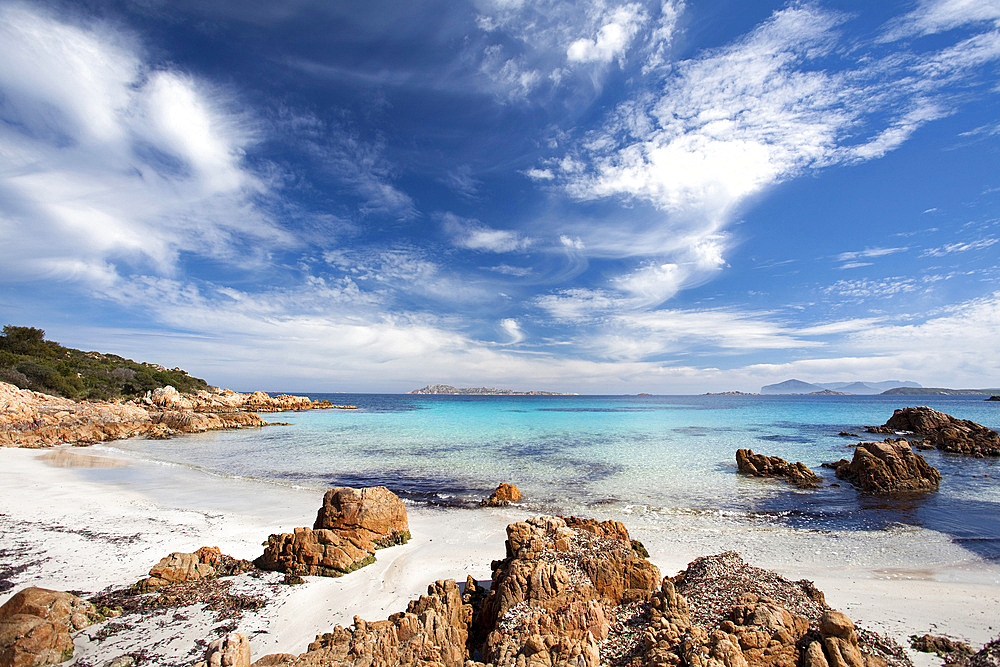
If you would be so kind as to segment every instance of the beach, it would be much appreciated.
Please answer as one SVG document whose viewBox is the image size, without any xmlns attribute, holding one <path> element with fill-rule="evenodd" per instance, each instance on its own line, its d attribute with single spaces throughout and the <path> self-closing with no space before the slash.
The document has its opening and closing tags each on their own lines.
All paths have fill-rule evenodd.
<svg viewBox="0 0 1000 667">
<path fill-rule="evenodd" d="M 297 488 L 258 481 L 220 477 L 182 467 L 120 457 L 109 450 L 65 447 L 45 450 L 0 449 L 0 524 L 7 561 L 24 569 L 8 577 L 14 586 L 0 595 L 0 603 L 23 586 L 37 586 L 90 593 L 134 583 L 167 553 L 212 545 L 237 558 L 255 559 L 268 535 L 311 524 L 323 495 L 312 488 Z M 831 606 L 849 615 L 861 626 L 887 635 L 906 647 L 909 634 L 939 633 L 979 646 L 996 637 L 1000 594 L 1000 566 L 975 558 L 942 539 L 934 562 L 918 555 L 913 565 L 896 558 L 893 567 L 868 557 L 868 564 L 851 564 L 849 541 L 822 533 L 751 530 L 729 548 L 722 543 L 730 539 L 707 526 L 649 529 L 622 516 L 633 537 L 644 542 L 661 573 L 671 576 L 697 556 L 770 541 L 775 547 L 742 554 L 753 565 L 774 569 L 787 578 L 813 580 Z M 353 622 L 355 616 L 374 621 L 402 609 L 438 578 L 489 580 L 491 561 L 504 555 L 505 525 L 532 515 L 518 506 L 499 509 L 445 508 L 408 503 L 411 542 L 379 551 L 376 563 L 340 578 L 308 577 L 305 586 L 279 586 L 280 576 L 240 577 L 237 586 L 269 599 L 263 610 L 245 614 L 235 629 L 249 635 L 253 658 L 274 652 L 301 653 L 316 635 Z M 164 659 L 179 659 L 194 650 L 196 640 L 211 639 L 212 613 L 185 611 L 182 621 L 170 611 L 100 644 L 91 639 L 99 627 L 78 634 L 75 660 L 101 662 L 142 644 Z M 934 656 L 909 652 L 916 665 L 936 664 Z M 140 493 L 122 482 L 138 475 L 146 490 Z M 840 539 L 846 552 L 832 553 L 830 544 Z M 884 548 L 894 551 L 906 547 L 887 543 Z"/>
</svg>

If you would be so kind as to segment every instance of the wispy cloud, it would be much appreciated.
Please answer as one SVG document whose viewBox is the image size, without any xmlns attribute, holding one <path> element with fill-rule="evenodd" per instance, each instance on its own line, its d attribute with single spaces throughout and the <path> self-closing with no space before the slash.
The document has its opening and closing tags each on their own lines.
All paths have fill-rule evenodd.
<svg viewBox="0 0 1000 667">
<path fill-rule="evenodd" d="M 995 0 L 921 0 L 916 8 L 909 13 L 889 23 L 882 38 L 886 41 L 893 41 L 907 37 L 931 35 L 975 23 L 996 24 L 1000 21 L 1000 4 Z"/>
<path fill-rule="evenodd" d="M 439 217 L 445 230 L 451 237 L 454 244 L 459 247 L 467 249 L 498 253 L 506 253 L 524 250 L 531 245 L 532 240 L 515 231 L 493 229 L 481 223 L 477 220 L 462 218 L 451 213 L 442 213 Z"/>
<path fill-rule="evenodd" d="M 973 251 L 988 248 L 1000 242 L 1000 238 L 985 238 L 974 241 L 950 243 L 937 248 L 926 249 L 921 255 L 923 257 L 942 257 L 953 253 Z"/>
<path fill-rule="evenodd" d="M 269 182 L 244 164 L 243 155 L 257 140 L 260 122 L 238 110 L 237 101 L 226 91 L 178 71 L 152 67 L 135 40 L 102 24 L 74 25 L 32 6 L 13 3 L 0 7 L 0 88 L 5 94 L 0 131 L 0 151 L 4 158 L 0 173 L 0 223 L 5 237 L 0 252 L 8 280 L 42 277 L 110 285 L 124 272 L 142 268 L 168 274 L 176 270 L 183 255 L 210 257 L 245 266 L 262 263 L 271 244 L 293 247 L 297 241 L 271 218 L 263 204 L 268 196 Z"/>
</svg>

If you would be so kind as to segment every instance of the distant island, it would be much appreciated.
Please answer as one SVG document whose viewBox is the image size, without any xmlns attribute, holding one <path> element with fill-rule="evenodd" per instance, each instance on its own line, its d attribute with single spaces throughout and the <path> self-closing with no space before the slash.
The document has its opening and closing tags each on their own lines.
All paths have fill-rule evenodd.
<svg viewBox="0 0 1000 667">
<path fill-rule="evenodd" d="M 760 395 L 755 393 L 738 391 L 732 390 L 733 391 L 715 392 L 708 392 L 703 395 L 712 396 L 734 396 L 738 395 L 741 396 Z"/>
<path fill-rule="evenodd" d="M 457 388 L 451 385 L 435 384 L 407 392 L 409 394 L 432 395 L 545 395 L 549 396 L 572 395 L 579 395 L 575 393 L 568 393 L 537 391 L 519 391 L 508 389 L 481 387 Z"/>
<path fill-rule="evenodd" d="M 898 387 L 881 393 L 884 395 L 990 395 L 1000 393 L 1000 389 L 995 388 L 989 389 L 959 389 L 923 387 L 918 388 L 908 387 Z"/>
<path fill-rule="evenodd" d="M 795 379 L 790 379 L 779 383 L 763 386 L 760 391 L 761 394 L 806 394 L 829 395 L 876 395 L 891 389 L 908 388 L 922 389 L 920 384 L 912 381 L 890 380 L 877 382 L 863 381 L 811 383 Z"/>
</svg>

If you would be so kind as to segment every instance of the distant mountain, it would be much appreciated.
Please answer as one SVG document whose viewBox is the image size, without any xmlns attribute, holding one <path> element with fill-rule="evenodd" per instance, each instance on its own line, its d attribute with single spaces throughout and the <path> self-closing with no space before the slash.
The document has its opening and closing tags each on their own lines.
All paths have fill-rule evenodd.
<svg viewBox="0 0 1000 667">
<path fill-rule="evenodd" d="M 823 391 L 826 387 L 801 381 L 796 379 L 790 379 L 783 382 L 775 384 L 762 386 L 760 394 L 806 394 Z"/>
<path fill-rule="evenodd" d="M 879 382 L 861 381 L 849 382 L 825 383 L 817 383 L 821 386 L 828 389 L 855 394 L 877 394 L 890 389 L 901 387 L 911 387 L 920 388 L 921 384 L 911 381 L 907 381 L 890 380 Z"/>
<path fill-rule="evenodd" d="M 437 384 L 426 386 L 420 389 L 412 390 L 407 394 L 436 395 L 577 395 L 554 392 L 536 391 L 519 391 L 507 389 L 480 387 L 468 388 L 457 388 L 450 385 Z"/>
<path fill-rule="evenodd" d="M 952 389 L 946 388 L 920 387 L 916 388 L 910 387 L 899 387 L 882 392 L 882 395 L 990 395 L 1000 393 L 1000 389 L 995 388 L 991 389 Z"/>
<path fill-rule="evenodd" d="M 911 381 L 901 381 L 893 380 L 877 382 L 863 381 L 823 383 L 807 383 L 793 378 L 780 383 L 765 386 L 761 388 L 761 394 L 819 394 L 823 396 L 823 392 L 835 392 L 843 394 L 866 395 L 873 395 L 882 393 L 888 390 L 902 387 L 909 388 L 922 388 L 918 383 Z"/>
</svg>

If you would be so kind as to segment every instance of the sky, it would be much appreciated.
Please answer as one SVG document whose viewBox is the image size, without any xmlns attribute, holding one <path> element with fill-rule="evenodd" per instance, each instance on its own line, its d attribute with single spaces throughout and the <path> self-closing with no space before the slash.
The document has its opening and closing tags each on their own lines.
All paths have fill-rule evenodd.
<svg viewBox="0 0 1000 667">
<path fill-rule="evenodd" d="M 243 390 L 403 392 L 432 383 L 588 393 L 750 391 L 791 377 L 814 382 L 903 380 L 944 387 L 1000 387 L 1000 0 L 658 1 L 447 0 L 247 3 L 230 0 L 86 0 L 43 2 L 0 1 L 0 323 L 40 327 L 62 344 L 185 369 L 211 383 Z"/>
</svg>

